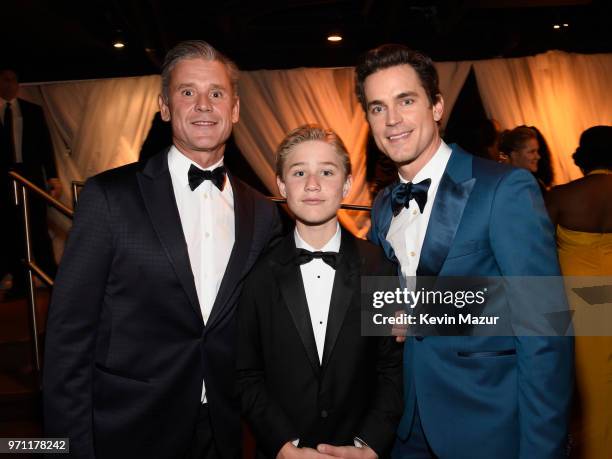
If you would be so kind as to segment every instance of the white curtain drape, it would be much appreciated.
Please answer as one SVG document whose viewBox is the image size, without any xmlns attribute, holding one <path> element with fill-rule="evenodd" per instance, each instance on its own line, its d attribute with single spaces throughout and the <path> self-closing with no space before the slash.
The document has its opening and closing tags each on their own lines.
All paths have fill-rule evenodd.
<svg viewBox="0 0 612 459">
<path fill-rule="evenodd" d="M 20 96 L 42 105 L 45 111 L 54 147 L 59 176 L 63 187 L 62 201 L 71 207 L 71 182 L 83 180 L 102 171 L 136 161 L 142 144 L 150 128 L 153 117 L 157 109 L 157 98 L 160 86 L 160 76 L 54 83 L 22 86 Z M 70 222 L 59 213 L 51 212 L 50 219 L 56 253 L 61 253 Z"/>
<path fill-rule="evenodd" d="M 334 129 L 344 141 L 350 155 L 353 172 L 353 186 L 345 201 L 349 203 L 367 205 L 372 201 L 365 179 L 366 173 L 366 148 L 368 129 L 364 114 L 354 93 L 354 68 L 320 69 L 305 69 L 243 72 L 240 81 L 241 119 L 234 131 L 237 144 L 257 174 L 272 193 L 277 195 L 274 168 L 274 151 L 286 133 L 304 123 L 317 123 Z M 435 63 L 439 73 L 441 90 L 444 95 L 446 108 L 442 122 L 443 128 L 469 72 L 470 64 L 462 62 Z M 342 211 L 339 218 L 345 226 L 356 235 L 364 236 L 369 227 L 369 214 L 362 212 Z"/>
<path fill-rule="evenodd" d="M 581 175 L 570 159 L 582 130 L 596 124 L 612 124 L 612 54 L 580 55 L 555 51 L 531 57 L 470 62 L 436 62 L 445 103 L 445 112 L 441 123 L 444 128 L 471 66 L 475 69 L 479 89 L 487 113 L 508 129 L 521 124 L 534 125 L 541 129 L 550 144 L 557 183 L 562 183 Z M 272 194 L 277 194 L 273 164 L 275 147 L 289 130 L 307 122 L 315 122 L 334 128 L 344 141 L 350 153 L 355 184 L 345 202 L 369 205 L 370 197 L 365 181 L 365 148 L 367 140 L 367 122 L 354 94 L 354 68 L 323 69 L 319 68 L 288 70 L 241 72 L 241 119 L 235 129 L 235 139 L 243 154 Z M 64 201 L 70 205 L 70 181 L 84 179 L 101 171 L 135 161 L 156 112 L 160 81 L 159 75 L 101 80 L 23 85 L 20 95 L 42 105 L 46 112 L 58 162 L 58 172 L 64 186 Z M 343 211 L 340 220 L 354 233 L 362 236 L 367 232 L 369 221 L 367 213 Z M 56 216 L 55 221 L 63 229 L 70 224 Z"/>
<path fill-rule="evenodd" d="M 434 63 L 439 76 L 439 83 L 440 91 L 443 96 L 445 106 L 443 115 L 440 124 L 443 131 L 447 124 L 449 118 L 460 92 L 463 87 L 471 68 L 471 62 L 467 61 L 460 61 L 456 62 L 444 62 Z"/>
<path fill-rule="evenodd" d="M 600 124 L 611 125 L 612 119 L 612 54 L 579 55 L 555 50 L 531 57 L 478 61 L 473 64 L 480 94 L 488 116 L 498 120 L 503 127 L 509 129 L 522 124 L 536 126 L 543 134 L 549 144 L 555 176 L 555 183 L 559 184 L 578 178 L 582 175 L 573 162 L 571 156 L 577 147 L 580 134 L 589 127 Z"/>
<path fill-rule="evenodd" d="M 354 183 L 345 201 L 356 204 L 368 204 L 370 200 L 368 189 L 365 183 L 367 126 L 358 102 L 352 91 L 347 91 L 353 84 L 354 72 L 352 68 L 334 69 L 306 69 L 242 72 L 240 84 L 241 110 L 240 120 L 234 130 L 236 143 L 257 174 L 272 193 L 277 194 L 274 166 L 274 151 L 287 132 L 305 123 L 317 123 L 334 129 L 343 140 L 349 152 L 352 166 Z M 339 219 L 353 233 L 361 235 L 367 231 L 368 216 L 358 212 L 342 212 Z"/>
</svg>

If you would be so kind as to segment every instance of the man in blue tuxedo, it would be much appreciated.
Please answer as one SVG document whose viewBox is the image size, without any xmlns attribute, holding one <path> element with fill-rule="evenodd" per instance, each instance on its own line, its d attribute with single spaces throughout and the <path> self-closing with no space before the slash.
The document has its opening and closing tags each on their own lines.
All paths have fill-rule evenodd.
<svg viewBox="0 0 612 459">
<path fill-rule="evenodd" d="M 370 239 L 383 247 L 387 256 L 401 265 L 401 276 L 558 276 L 559 270 L 553 234 L 537 184 L 530 173 L 470 155 L 456 145 L 448 146 L 441 140 L 437 124 L 442 117 L 444 105 L 438 86 L 438 76 L 430 58 L 400 45 L 384 45 L 367 53 L 357 68 L 357 94 L 364 109 L 376 144 L 397 166 L 400 180 L 380 192 L 373 205 Z M 556 458 L 564 456 L 568 418 L 572 392 L 573 342 L 571 338 L 545 336 L 433 337 L 406 337 L 404 357 L 405 405 L 393 453 L 395 458 Z M 554 298 L 538 298 L 538 307 Z"/>
</svg>

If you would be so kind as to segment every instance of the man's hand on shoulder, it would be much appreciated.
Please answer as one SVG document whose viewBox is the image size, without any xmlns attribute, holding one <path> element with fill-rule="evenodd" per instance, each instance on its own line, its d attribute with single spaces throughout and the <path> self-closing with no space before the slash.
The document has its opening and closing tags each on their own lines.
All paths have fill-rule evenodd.
<svg viewBox="0 0 612 459">
<path fill-rule="evenodd" d="M 351 459 L 378 459 L 377 454 L 371 448 L 366 446 L 362 447 L 350 446 L 334 446 L 326 444 L 321 444 L 317 446 L 317 451 L 328 457 L 344 458 Z"/>
</svg>

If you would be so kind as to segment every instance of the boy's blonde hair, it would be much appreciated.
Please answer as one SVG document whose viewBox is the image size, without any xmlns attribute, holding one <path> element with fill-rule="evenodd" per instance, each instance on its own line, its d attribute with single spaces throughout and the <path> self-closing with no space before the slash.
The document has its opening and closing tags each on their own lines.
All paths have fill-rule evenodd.
<svg viewBox="0 0 612 459">
<path fill-rule="evenodd" d="M 289 132 L 281 142 L 278 147 L 276 153 L 276 172 L 277 176 L 283 179 L 283 169 L 285 165 L 287 157 L 294 147 L 304 142 L 311 141 L 322 141 L 332 146 L 340 158 L 346 178 L 351 174 L 351 165 L 348 152 L 341 138 L 331 129 L 326 129 L 319 125 L 315 124 L 305 124 Z"/>
</svg>

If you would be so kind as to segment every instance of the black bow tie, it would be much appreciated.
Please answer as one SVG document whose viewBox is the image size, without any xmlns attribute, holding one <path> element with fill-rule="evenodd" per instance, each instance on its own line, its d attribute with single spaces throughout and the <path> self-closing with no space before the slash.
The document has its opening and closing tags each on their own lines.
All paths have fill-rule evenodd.
<svg viewBox="0 0 612 459">
<path fill-rule="evenodd" d="M 320 259 L 334 269 L 336 269 L 337 261 L 337 257 L 338 253 L 334 252 L 325 252 L 319 251 L 311 252 L 307 250 L 303 249 L 297 249 L 296 262 L 299 265 L 305 264 L 311 261 L 315 258 L 319 258 Z"/>
<path fill-rule="evenodd" d="M 193 192 L 204 180 L 210 180 L 218 189 L 222 191 L 224 186 L 226 172 L 223 166 L 218 167 L 211 171 L 209 170 L 202 170 L 192 164 L 189 169 L 188 174 L 188 179 L 190 188 Z"/>
<path fill-rule="evenodd" d="M 419 207 L 421 214 L 427 201 L 427 193 L 432 179 L 426 179 L 416 184 L 411 182 L 405 183 L 400 183 L 394 187 L 391 193 L 392 212 L 394 216 L 398 215 L 404 207 L 408 209 L 410 200 L 414 199 Z"/>
</svg>

